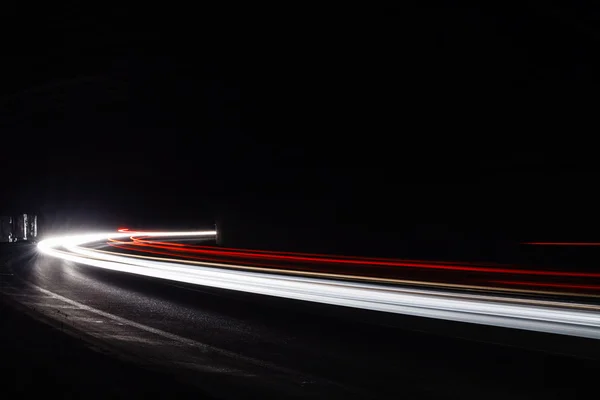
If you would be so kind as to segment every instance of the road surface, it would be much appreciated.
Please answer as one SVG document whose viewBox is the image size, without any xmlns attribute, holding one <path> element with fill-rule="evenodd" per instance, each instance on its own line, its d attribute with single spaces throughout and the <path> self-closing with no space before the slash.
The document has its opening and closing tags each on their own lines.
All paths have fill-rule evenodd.
<svg viewBox="0 0 600 400">
<path fill-rule="evenodd" d="M 598 371 L 598 341 L 591 339 L 461 323 L 321 304 L 201 286 L 102 269 L 40 254 L 35 247 L 22 247 L 22 253 L 3 266 L 2 292 L 12 302 L 69 333 L 111 353 L 147 367 L 168 372 L 187 382 L 191 382 L 219 397 L 231 398 L 414 398 L 575 398 L 593 389 Z"/>
</svg>

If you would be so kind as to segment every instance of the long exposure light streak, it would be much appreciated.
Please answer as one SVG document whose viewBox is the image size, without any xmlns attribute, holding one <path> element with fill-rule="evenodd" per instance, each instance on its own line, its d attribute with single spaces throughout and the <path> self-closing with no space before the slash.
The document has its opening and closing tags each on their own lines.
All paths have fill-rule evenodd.
<svg viewBox="0 0 600 400">
<path fill-rule="evenodd" d="M 594 305 L 466 293 L 453 292 L 444 290 L 420 289 L 398 286 L 311 277 L 299 274 L 291 276 L 271 272 L 246 270 L 229 263 L 203 262 L 189 263 L 179 262 L 175 259 L 135 255 L 99 250 L 89 247 L 96 243 L 135 237 L 181 238 L 186 237 L 214 237 L 215 231 L 179 232 L 120 232 L 103 233 L 52 238 L 40 242 L 37 247 L 44 254 L 86 265 L 134 274 L 180 282 L 292 299 L 423 317 L 538 331 L 600 339 L 600 307 Z"/>
</svg>

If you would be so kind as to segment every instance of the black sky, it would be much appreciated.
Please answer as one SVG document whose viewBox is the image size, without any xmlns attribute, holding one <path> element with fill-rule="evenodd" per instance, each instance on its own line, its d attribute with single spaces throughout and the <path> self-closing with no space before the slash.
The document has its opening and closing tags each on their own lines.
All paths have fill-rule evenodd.
<svg viewBox="0 0 600 400">
<path fill-rule="evenodd" d="M 1 203 L 4 210 L 33 210 L 47 214 L 127 223 L 210 220 L 216 215 L 233 215 L 270 224 L 285 222 L 361 227 L 380 232 L 394 231 L 398 226 L 437 225 L 462 233 L 487 231 L 560 236 L 570 226 L 588 236 L 596 217 L 596 150 L 591 144 L 596 128 L 593 103 L 597 86 L 599 32 L 593 12 L 572 5 L 530 1 L 514 7 L 503 5 L 464 7 L 449 3 L 416 9 L 402 7 L 374 10 L 283 10 L 276 19 L 258 10 L 237 15 L 207 11 L 198 15 L 195 24 L 185 21 L 183 33 L 166 23 L 143 28 L 132 22 L 125 30 L 110 20 L 81 19 L 61 12 L 39 27 L 39 42 L 3 59 L 0 123 L 5 174 Z"/>
</svg>

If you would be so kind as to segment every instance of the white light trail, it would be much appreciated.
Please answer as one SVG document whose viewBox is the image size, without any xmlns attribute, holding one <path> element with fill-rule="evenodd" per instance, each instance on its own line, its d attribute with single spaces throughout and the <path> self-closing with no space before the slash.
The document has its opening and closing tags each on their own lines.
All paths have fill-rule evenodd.
<svg viewBox="0 0 600 400">
<path fill-rule="evenodd" d="M 154 257 L 136 257 L 125 254 L 94 250 L 81 245 L 133 236 L 175 237 L 215 236 L 217 231 L 200 231 L 196 232 L 128 232 L 89 234 L 47 239 L 37 244 L 40 251 L 49 255 L 78 263 L 118 271 L 181 282 L 313 302 L 431 318 L 441 319 L 600 339 L 600 307 L 560 302 L 505 298 L 482 295 L 453 293 L 441 290 L 422 290 L 395 286 L 288 275 L 242 270 L 231 264 L 199 263 L 192 264 Z"/>
</svg>

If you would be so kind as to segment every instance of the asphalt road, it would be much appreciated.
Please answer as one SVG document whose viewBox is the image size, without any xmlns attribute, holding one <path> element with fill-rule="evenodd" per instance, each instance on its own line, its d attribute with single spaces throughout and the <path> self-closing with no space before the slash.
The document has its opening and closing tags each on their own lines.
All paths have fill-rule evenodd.
<svg viewBox="0 0 600 400">
<path fill-rule="evenodd" d="M 68 333 L 94 345 L 98 349 L 142 366 L 163 371 L 219 397 L 232 398 L 398 398 L 514 398 L 579 398 L 594 393 L 596 377 L 600 371 L 598 341 L 483 326 L 439 321 L 301 302 L 169 282 L 86 266 L 40 255 L 31 247 L 21 247 L 20 252 L 3 264 L 1 292 L 19 307 Z"/>
</svg>

